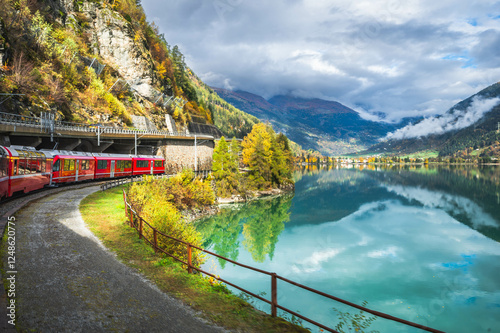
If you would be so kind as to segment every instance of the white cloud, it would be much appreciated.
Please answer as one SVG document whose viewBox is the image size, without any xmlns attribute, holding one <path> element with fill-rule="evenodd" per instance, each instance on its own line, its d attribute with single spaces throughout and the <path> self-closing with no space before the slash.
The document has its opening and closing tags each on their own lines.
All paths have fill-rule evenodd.
<svg viewBox="0 0 500 333">
<path fill-rule="evenodd" d="M 382 249 L 374 250 L 368 253 L 367 254 L 368 257 L 373 258 L 397 258 L 397 252 L 400 250 L 395 246 L 389 246 L 388 248 Z"/>
<path fill-rule="evenodd" d="M 470 106 L 464 110 L 459 110 L 453 109 L 440 117 L 429 117 L 416 124 L 410 124 L 387 135 L 385 139 L 399 139 L 418 138 L 433 134 L 441 134 L 447 132 L 464 128 L 472 125 L 481 118 L 494 107 L 500 103 L 500 98 L 482 99 L 478 98 L 474 98 Z"/>
<path fill-rule="evenodd" d="M 457 102 L 475 93 L 500 79 L 500 59 L 496 50 L 500 36 L 500 20 L 496 19 L 499 2 L 491 0 L 477 2 L 449 0 L 438 1 L 432 0 L 376 0 L 352 2 L 338 1 L 261 0 L 247 1 L 220 0 L 214 1 L 177 0 L 171 1 L 143 0 L 142 3 L 149 17 L 158 17 L 157 22 L 170 45 L 179 45 L 187 60 L 188 65 L 210 85 L 222 87 L 229 82 L 231 87 L 270 97 L 276 94 L 299 92 L 308 97 L 329 98 L 363 111 L 365 117 L 382 112 L 386 114 L 386 120 L 397 120 L 406 116 L 442 114 Z"/>
<path fill-rule="evenodd" d="M 451 214 L 461 215 L 466 217 L 472 224 L 475 228 L 486 227 L 498 227 L 498 225 L 494 218 L 483 210 L 479 205 L 469 199 L 457 195 L 453 195 L 437 191 L 430 191 L 422 188 L 398 185 L 387 185 L 386 187 L 389 192 L 393 192 L 409 200 L 413 200 L 419 202 L 427 208 L 434 208 L 441 209 Z M 440 220 L 435 220 L 434 223 L 440 223 Z"/>
<path fill-rule="evenodd" d="M 292 266 L 292 270 L 296 273 L 302 273 L 300 272 L 309 273 L 315 272 L 321 270 L 323 264 L 325 263 L 342 252 L 342 249 L 327 249 L 320 252 L 314 252 L 309 256 L 298 262 Z"/>
</svg>

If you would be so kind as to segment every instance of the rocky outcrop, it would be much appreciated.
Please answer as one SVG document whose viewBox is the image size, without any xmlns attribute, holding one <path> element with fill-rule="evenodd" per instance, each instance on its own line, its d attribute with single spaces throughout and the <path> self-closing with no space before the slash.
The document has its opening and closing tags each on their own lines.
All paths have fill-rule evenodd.
<svg viewBox="0 0 500 333">
<path fill-rule="evenodd" d="M 49 0 L 48 4 L 52 9 L 53 15 L 63 24 L 77 30 L 82 29 L 82 25 L 78 23 L 77 17 L 85 17 L 85 31 L 89 33 L 94 54 L 98 54 L 123 77 L 134 91 L 142 97 L 150 100 L 157 97 L 158 91 L 152 87 L 156 81 L 153 63 L 144 45 L 144 40 L 143 36 L 137 36 L 130 23 L 124 19 L 121 15 L 114 11 L 105 4 L 85 0 L 76 6 L 74 0 Z"/>
<path fill-rule="evenodd" d="M 112 10 L 92 2 L 85 2 L 82 8 L 82 12 L 87 15 L 90 21 L 94 53 L 99 54 L 102 58 L 116 69 L 119 73 L 138 94 L 142 96 L 150 99 L 155 96 L 156 90 L 152 87 L 155 80 L 154 68 L 148 52 L 143 45 L 143 40 L 142 36 L 136 36 L 129 22 Z"/>
</svg>

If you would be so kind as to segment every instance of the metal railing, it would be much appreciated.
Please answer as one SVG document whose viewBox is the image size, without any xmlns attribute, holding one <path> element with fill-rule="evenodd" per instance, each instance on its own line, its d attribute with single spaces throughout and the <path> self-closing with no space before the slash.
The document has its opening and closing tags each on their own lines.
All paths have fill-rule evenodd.
<svg viewBox="0 0 500 333">
<path fill-rule="evenodd" d="M 108 189 L 112 188 L 132 182 L 143 181 L 144 179 L 143 175 L 139 175 L 141 176 L 130 176 L 132 177 L 114 179 L 110 181 L 104 183 L 100 185 L 102 191 L 108 190 Z"/>
<path fill-rule="evenodd" d="M 60 121 L 54 121 L 54 126 L 52 127 L 56 130 L 65 130 L 77 132 L 87 132 L 99 134 L 128 134 L 132 135 L 137 134 L 143 135 L 168 136 L 176 136 L 191 137 L 195 135 L 200 135 L 212 137 L 212 134 L 200 133 L 188 133 L 187 131 L 175 132 L 156 130 L 129 129 L 106 126 L 100 126 Z M 0 112 L 0 123 L 10 125 L 33 127 L 39 127 L 43 131 L 45 125 L 41 118 L 37 117 L 32 117 L 15 114 Z"/>
<path fill-rule="evenodd" d="M 145 180 L 145 177 L 153 177 L 154 179 L 169 178 L 173 176 L 173 174 L 167 174 L 154 174 L 153 175 L 149 174 L 138 175 L 122 178 L 117 178 L 100 185 L 102 191 L 122 185 L 133 182 L 140 182 Z M 211 174 L 212 170 L 202 170 L 200 171 L 195 171 L 195 178 L 206 179 Z"/>
<path fill-rule="evenodd" d="M 298 283 L 273 273 L 240 263 L 189 243 L 185 241 L 165 234 L 152 226 L 138 214 L 128 202 L 125 190 L 123 190 L 123 195 L 125 206 L 125 213 L 129 221 L 130 226 L 134 228 L 138 231 L 140 239 L 143 239 L 153 247 L 156 253 L 160 252 L 187 266 L 187 270 L 190 274 L 197 271 L 235 288 L 271 306 L 271 316 L 277 317 L 277 309 L 279 309 L 319 327 L 329 332 L 338 333 L 336 330 L 315 321 L 307 317 L 278 304 L 277 287 L 277 281 L 279 280 L 332 300 L 336 301 L 374 315 L 383 318 L 420 329 L 425 331 L 437 333 L 445 333 L 442 331 L 438 330 L 386 314 L 378 311 L 372 310 L 356 304 L 328 294 Z M 271 301 L 260 296 L 200 268 L 193 265 L 192 258 L 192 253 L 193 249 L 200 251 L 239 266 L 271 277 Z M 179 258 L 172 254 L 167 252 L 159 246 L 161 243 L 161 237 L 186 245 L 186 260 Z M 152 235 L 152 240 L 145 235 L 146 233 Z M 144 229 L 149 228 L 149 230 Z"/>
</svg>

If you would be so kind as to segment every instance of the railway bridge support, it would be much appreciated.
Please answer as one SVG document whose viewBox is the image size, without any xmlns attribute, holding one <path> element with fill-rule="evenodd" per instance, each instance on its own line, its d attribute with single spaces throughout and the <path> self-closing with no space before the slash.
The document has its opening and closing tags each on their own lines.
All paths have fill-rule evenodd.
<svg viewBox="0 0 500 333">
<path fill-rule="evenodd" d="M 19 115 L 0 113 L 0 145 L 6 146 L 15 145 L 35 147 L 37 149 L 52 149 L 87 152 L 148 155 L 159 155 L 165 158 L 167 171 L 175 172 L 183 168 L 192 168 L 196 170 L 205 170 L 210 169 L 215 139 L 211 134 L 179 132 L 139 130 L 87 125 L 57 121 L 48 122 L 42 118 L 28 117 Z"/>
</svg>

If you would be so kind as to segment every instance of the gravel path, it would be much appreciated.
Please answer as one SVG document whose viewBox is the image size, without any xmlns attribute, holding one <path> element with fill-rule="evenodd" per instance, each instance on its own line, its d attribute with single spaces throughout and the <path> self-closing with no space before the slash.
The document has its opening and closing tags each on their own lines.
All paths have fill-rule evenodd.
<svg viewBox="0 0 500 333">
<path fill-rule="evenodd" d="M 159 290 L 140 275 L 117 260 L 86 227 L 78 209 L 81 199 L 98 189 L 96 186 L 68 191 L 49 196 L 29 205 L 15 214 L 16 220 L 17 291 L 18 319 L 19 328 L 26 331 L 47 332 L 99 332 L 103 331 L 132 332 L 221 332 L 225 330 L 211 326 L 196 316 L 195 312 Z"/>
</svg>

